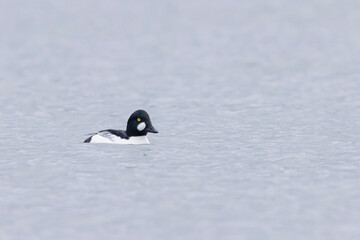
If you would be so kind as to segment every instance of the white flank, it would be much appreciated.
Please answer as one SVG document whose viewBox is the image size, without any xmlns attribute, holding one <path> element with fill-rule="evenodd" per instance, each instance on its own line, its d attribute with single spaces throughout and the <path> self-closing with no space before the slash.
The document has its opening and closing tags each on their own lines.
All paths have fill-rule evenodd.
<svg viewBox="0 0 360 240">
<path fill-rule="evenodd" d="M 122 144 L 132 144 L 136 145 L 141 144 L 151 144 L 146 136 L 131 137 L 128 139 L 123 139 L 115 135 L 112 135 L 111 138 L 105 137 L 98 134 L 97 134 L 93 136 L 90 142 L 91 143 L 103 143 Z"/>
<path fill-rule="evenodd" d="M 138 124 L 137 128 L 138 130 L 139 131 L 143 131 L 146 127 L 146 126 L 145 122 L 141 122 L 143 123 Z"/>
<path fill-rule="evenodd" d="M 90 143 L 114 143 L 110 140 L 112 139 L 106 138 L 98 134 L 97 134 L 93 136 L 92 137 Z"/>
</svg>

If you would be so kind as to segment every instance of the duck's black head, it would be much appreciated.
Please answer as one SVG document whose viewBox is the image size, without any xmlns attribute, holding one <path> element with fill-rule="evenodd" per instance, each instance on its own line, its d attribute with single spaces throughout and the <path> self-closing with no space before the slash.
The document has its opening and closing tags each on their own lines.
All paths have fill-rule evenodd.
<svg viewBox="0 0 360 240">
<path fill-rule="evenodd" d="M 129 118 L 127 124 L 126 134 L 130 137 L 131 136 L 143 136 L 147 135 L 148 132 L 154 133 L 158 133 L 158 132 L 153 126 L 151 122 L 150 117 L 146 111 L 142 110 L 136 110 Z"/>
</svg>

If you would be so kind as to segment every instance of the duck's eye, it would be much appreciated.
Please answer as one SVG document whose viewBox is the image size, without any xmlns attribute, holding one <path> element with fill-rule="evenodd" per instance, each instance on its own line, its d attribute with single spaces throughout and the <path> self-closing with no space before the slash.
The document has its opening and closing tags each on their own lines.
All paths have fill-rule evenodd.
<svg viewBox="0 0 360 240">
<path fill-rule="evenodd" d="M 137 118 L 137 121 L 140 122 L 141 122 L 141 118 Z"/>
</svg>

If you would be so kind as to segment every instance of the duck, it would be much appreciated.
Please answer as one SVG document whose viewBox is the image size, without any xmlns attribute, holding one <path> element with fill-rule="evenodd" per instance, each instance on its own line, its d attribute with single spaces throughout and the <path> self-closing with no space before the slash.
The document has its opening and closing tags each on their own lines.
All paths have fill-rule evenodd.
<svg viewBox="0 0 360 240">
<path fill-rule="evenodd" d="M 109 129 L 98 131 L 100 132 L 90 134 L 91 136 L 86 139 L 83 143 L 101 143 L 124 144 L 135 144 L 133 145 L 142 144 L 150 144 L 150 143 L 147 137 L 147 133 L 158 133 L 158 132 L 152 123 L 149 114 L 145 110 L 139 109 L 132 113 L 127 121 L 127 125 L 126 130 L 121 130 Z"/>
</svg>

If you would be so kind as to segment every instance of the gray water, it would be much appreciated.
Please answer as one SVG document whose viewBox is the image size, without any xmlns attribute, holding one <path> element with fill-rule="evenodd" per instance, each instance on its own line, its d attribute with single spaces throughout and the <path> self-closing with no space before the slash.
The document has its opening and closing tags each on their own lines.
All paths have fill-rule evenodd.
<svg viewBox="0 0 360 240">
<path fill-rule="evenodd" d="M 193 0 L 189 1 L 84 1 L 6 0 L 0 2 L 0 240 L 75 239 L 192 239 L 307 240 L 360 239 L 360 2 L 335 0 L 293 1 L 230 1 Z M 152 145 L 140 146 L 82 144 L 85 134 L 108 128 L 123 129 L 129 115 L 138 108 L 147 110 L 160 134 L 148 134 Z"/>
</svg>

